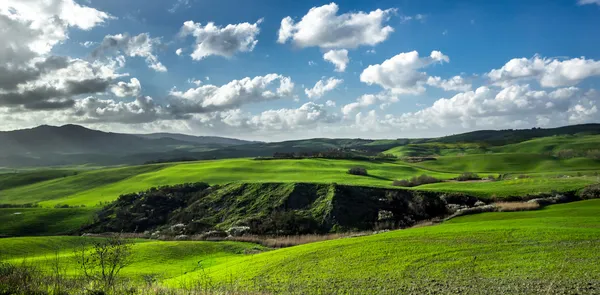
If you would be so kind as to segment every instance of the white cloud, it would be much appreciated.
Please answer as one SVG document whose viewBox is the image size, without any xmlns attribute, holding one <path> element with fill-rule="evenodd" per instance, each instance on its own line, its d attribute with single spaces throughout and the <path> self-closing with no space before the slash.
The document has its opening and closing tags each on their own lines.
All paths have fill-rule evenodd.
<svg viewBox="0 0 600 295">
<path fill-rule="evenodd" d="M 359 110 L 378 103 L 381 103 L 386 105 L 390 103 L 397 102 L 398 100 L 397 96 L 387 93 L 382 93 L 378 94 L 366 94 L 361 96 L 354 102 L 345 105 L 341 108 L 341 112 L 346 116 L 356 112 Z"/>
<path fill-rule="evenodd" d="M 550 92 L 531 89 L 529 85 L 512 85 L 502 89 L 480 87 L 474 91 L 460 93 L 450 98 L 443 98 L 438 100 L 431 106 L 416 112 L 402 114 L 398 116 L 390 115 L 376 118 L 374 122 L 369 128 L 376 129 L 383 129 L 388 128 L 402 130 L 439 130 L 450 131 L 471 130 L 485 128 L 519 128 L 535 126 L 553 126 L 598 121 L 599 117 L 597 105 L 600 100 L 598 93 L 594 91 L 583 92 L 576 87 L 563 88 Z"/>
<path fill-rule="evenodd" d="M 171 13 L 175 13 L 179 8 L 184 7 L 182 8 L 187 8 L 191 7 L 190 2 L 189 0 L 175 0 L 175 2 L 171 8 L 167 10 Z"/>
<path fill-rule="evenodd" d="M 202 83 L 202 81 L 198 79 L 188 79 L 187 81 L 188 83 L 193 84 L 197 86 L 200 86 Z"/>
<path fill-rule="evenodd" d="M 322 97 L 325 93 L 333 90 L 343 83 L 343 79 L 337 79 L 332 77 L 326 80 L 322 79 L 317 82 L 312 89 L 305 89 L 305 94 L 311 99 L 317 99 Z"/>
<path fill-rule="evenodd" d="M 271 110 L 265 111 L 253 117 L 248 121 L 248 125 L 255 129 L 268 130 L 292 130 L 303 129 L 307 127 L 313 126 L 319 123 L 332 123 L 338 120 L 337 116 L 330 114 L 325 110 L 323 105 L 322 105 L 309 102 L 296 109 L 287 109 Z"/>
<path fill-rule="evenodd" d="M 365 52 L 368 54 L 376 54 L 376 50 L 374 49 L 370 49 Z"/>
<path fill-rule="evenodd" d="M 330 107 L 334 107 L 336 106 L 336 102 L 331 100 L 327 100 L 325 104 L 326 106 Z"/>
<path fill-rule="evenodd" d="M 432 51 L 430 56 L 421 58 L 416 50 L 411 52 L 401 53 L 385 61 L 381 64 L 373 65 L 368 66 L 360 75 L 361 81 L 370 85 L 376 84 L 396 94 L 419 94 L 425 91 L 424 85 L 428 79 L 427 73 L 418 71 L 418 70 L 426 67 L 432 64 L 437 63 L 449 62 L 449 57 L 438 51 Z"/>
<path fill-rule="evenodd" d="M 180 56 L 183 52 L 183 50 L 184 49 L 180 48 L 175 51 L 176 55 Z"/>
<path fill-rule="evenodd" d="M 317 63 L 311 60 L 308 62 L 309 67 L 310 66 L 314 66 L 318 64 Z"/>
<path fill-rule="evenodd" d="M 336 68 L 335 71 L 340 72 L 344 72 L 346 68 L 348 63 L 349 63 L 348 52 L 345 48 L 341 50 L 331 50 L 327 52 L 323 55 L 324 60 L 325 60 L 335 65 Z"/>
<path fill-rule="evenodd" d="M 140 81 L 136 78 L 131 78 L 129 83 L 127 83 L 122 81 L 110 87 L 110 90 L 115 96 L 120 97 L 136 97 L 140 95 L 141 91 L 141 85 Z"/>
<path fill-rule="evenodd" d="M 405 23 L 413 20 L 417 20 L 425 23 L 426 15 L 422 14 L 417 14 L 413 16 L 401 16 L 400 18 L 402 23 Z"/>
<path fill-rule="evenodd" d="M 26 45 L 31 51 L 41 54 L 49 53 L 54 46 L 68 38 L 67 29 L 71 27 L 87 30 L 99 25 L 112 18 L 109 14 L 89 7 L 80 5 L 72 0 L 30 0 L 26 1 L 20 0 L 4 0 L 0 2 L 0 15 L 6 16 L 12 24 L 9 27 L 6 23 L 2 25 L 3 29 L 1 34 L 10 34 L 14 41 L 18 40 L 24 42 L 17 46 Z M 26 26 L 29 30 L 25 35 L 13 35 L 11 31 L 16 23 Z M 25 33 L 22 29 L 21 34 Z M 24 38 L 30 38 L 28 41 Z"/>
<path fill-rule="evenodd" d="M 588 78 L 595 76 L 600 76 L 600 61 L 591 60 L 583 57 L 570 59 L 561 61 L 557 59 L 547 59 L 536 55 L 532 58 L 518 58 L 512 59 L 501 68 L 490 71 L 487 75 L 496 85 L 507 86 L 521 81 L 532 80 L 537 80 L 542 87 L 549 87 L 554 88 L 575 85 Z"/>
<path fill-rule="evenodd" d="M 245 104 L 274 100 L 285 98 L 291 98 L 293 94 L 294 84 L 289 77 L 276 74 L 270 74 L 263 76 L 259 76 L 252 78 L 247 77 L 240 80 L 234 80 L 222 86 L 208 85 L 203 85 L 196 88 L 192 88 L 184 92 L 178 91 L 171 91 L 172 100 L 169 106 L 172 112 L 179 114 L 204 113 L 233 109 Z M 280 85 L 274 85 L 277 80 Z"/>
<path fill-rule="evenodd" d="M 160 38 L 151 38 L 149 33 L 143 33 L 132 37 L 127 34 L 106 35 L 100 45 L 93 51 L 92 55 L 97 56 L 113 52 L 121 52 L 130 57 L 140 57 L 144 58 L 148 66 L 152 69 L 159 72 L 166 72 L 167 68 L 159 61 L 155 53 L 156 47 L 160 46 L 161 44 Z"/>
<path fill-rule="evenodd" d="M 465 81 L 465 79 L 460 76 L 455 76 L 451 78 L 446 80 L 436 76 L 432 77 L 430 76 L 427 80 L 427 85 L 428 85 L 440 88 L 446 91 L 458 91 L 465 92 L 471 90 L 472 86 L 471 84 Z"/>
<path fill-rule="evenodd" d="M 90 123 L 98 123 L 100 122 L 109 123 L 135 124 L 152 122 L 161 119 L 169 119 L 170 117 L 160 105 L 155 104 L 151 97 L 144 97 L 138 96 L 135 100 L 130 102 L 116 101 L 108 99 L 100 99 L 92 97 L 88 97 L 77 101 L 72 110 L 63 111 L 64 116 L 67 116 L 67 122 Z"/>
<path fill-rule="evenodd" d="M 600 6 L 600 0 L 578 0 L 578 5 L 582 5 L 595 4 Z"/>
<path fill-rule="evenodd" d="M 323 48 L 355 48 L 362 45 L 367 45 L 372 46 L 385 41 L 394 30 L 389 26 L 383 26 L 396 11 L 395 9 L 390 9 L 384 10 L 378 9 L 368 13 L 362 12 L 348 13 L 337 15 L 339 8 L 334 2 L 326 5 L 311 8 L 307 14 L 297 23 L 289 16 L 282 20 L 278 35 L 278 42 L 284 44 L 291 38 L 293 44 L 301 48 L 317 46 Z"/>
<path fill-rule="evenodd" d="M 87 48 L 89 48 L 99 43 L 95 42 L 89 41 L 84 41 L 86 42 L 80 42 L 79 44 L 84 47 Z"/>
<path fill-rule="evenodd" d="M 258 42 L 257 37 L 260 31 L 259 26 L 263 20 L 261 19 L 253 24 L 248 23 L 230 24 L 225 27 L 221 27 L 216 25 L 212 22 L 207 23 L 206 26 L 190 21 L 186 21 L 181 28 L 179 35 L 183 37 L 191 35 L 195 37 L 196 41 L 194 50 L 190 56 L 195 60 L 200 60 L 209 56 L 214 55 L 220 56 L 228 58 L 232 57 L 239 52 L 252 52 Z"/>
</svg>

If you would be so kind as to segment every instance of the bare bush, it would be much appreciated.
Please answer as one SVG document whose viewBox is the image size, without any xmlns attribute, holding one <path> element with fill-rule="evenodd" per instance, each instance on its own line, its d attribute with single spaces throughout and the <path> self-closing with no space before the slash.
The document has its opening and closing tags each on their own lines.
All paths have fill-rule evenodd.
<svg viewBox="0 0 600 295">
<path fill-rule="evenodd" d="M 498 208 L 498 211 L 504 212 L 521 211 L 526 211 L 535 210 L 540 208 L 540 204 L 536 202 L 500 202 L 492 204 Z"/>
<path fill-rule="evenodd" d="M 442 182 L 442 180 L 424 174 L 419 176 L 415 176 L 410 179 L 400 180 L 394 180 L 392 184 L 392 185 L 397 186 L 410 187 L 422 185 Z"/>
<path fill-rule="evenodd" d="M 477 180 L 481 180 L 481 179 L 476 173 L 468 172 L 464 172 L 455 179 L 458 181 L 464 181 Z"/>
<path fill-rule="evenodd" d="M 99 283 L 106 290 L 113 288 L 119 276 L 121 270 L 130 263 L 131 246 L 125 239 L 118 235 L 113 236 L 105 239 L 95 239 L 89 248 L 83 244 L 74 251 L 74 256 L 81 271 L 87 280 Z"/>
<path fill-rule="evenodd" d="M 600 160 L 600 150 L 596 149 L 594 150 L 588 150 L 586 153 L 586 157 L 592 159 L 596 160 Z"/>
</svg>

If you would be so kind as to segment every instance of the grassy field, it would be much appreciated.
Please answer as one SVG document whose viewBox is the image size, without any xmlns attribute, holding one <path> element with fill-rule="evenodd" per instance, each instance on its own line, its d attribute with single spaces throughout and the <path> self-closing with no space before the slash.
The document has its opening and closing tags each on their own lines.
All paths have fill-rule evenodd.
<svg viewBox="0 0 600 295">
<path fill-rule="evenodd" d="M 279 293 L 317 293 L 342 292 L 369 293 L 377 292 L 391 294 L 420 290 L 419 294 L 431 292 L 458 293 L 477 293 L 484 289 L 490 294 L 576 294 L 595 294 L 600 285 L 600 200 L 591 200 L 550 206 L 538 211 L 506 213 L 487 213 L 456 218 L 440 225 L 402 230 L 369 236 L 326 241 L 253 254 L 265 249 L 250 244 L 227 242 L 171 242 L 137 241 L 134 247 L 134 262 L 123 271 L 126 276 L 139 279 L 142 274 L 157 274 L 162 283 L 175 287 L 200 280 L 208 280 L 215 285 L 222 284 Z M 42 266 L 53 258 L 55 249 L 60 248 L 60 259 L 74 274 L 73 263 L 68 263 L 73 249 L 84 237 L 49 237 L 45 238 L 13 238 L 0 240 L 1 259 L 13 262 L 30 261 Z"/>
<path fill-rule="evenodd" d="M 80 172 L 75 175 L 0 190 L 0 204 L 20 204 L 36 202 L 45 207 L 50 207 L 63 204 L 74 205 L 97 206 L 102 202 L 112 201 L 122 194 L 140 191 L 160 185 L 170 185 L 188 182 L 206 182 L 210 184 L 222 184 L 234 182 L 289 182 L 338 183 L 343 184 L 390 187 L 393 180 L 409 178 L 416 175 L 425 174 L 442 179 L 450 179 L 465 171 L 481 173 L 483 177 L 489 174 L 520 173 L 539 175 L 550 173 L 568 173 L 575 174 L 582 171 L 589 174 L 600 170 L 600 161 L 581 158 L 562 160 L 539 154 L 487 154 L 483 155 L 450 156 L 441 157 L 437 160 L 411 164 L 400 161 L 392 162 L 378 162 L 326 159 L 272 160 L 235 159 L 138 166 L 104 169 Z M 414 188 L 419 189 L 446 191 L 461 191 L 475 194 L 481 196 L 502 195 L 517 195 L 523 193 L 577 190 L 598 180 L 593 177 L 575 177 L 568 179 L 549 178 L 545 180 L 528 181 L 507 181 L 477 184 L 448 182 Z M 355 165 L 367 168 L 369 176 L 349 175 L 346 170 Z M 11 183 L 24 183 L 24 180 L 12 180 Z M 28 174 L 22 174 L 28 179 Z"/>
<path fill-rule="evenodd" d="M 555 153 L 561 150 L 569 150 L 580 151 L 597 150 L 600 146 L 600 135 L 566 135 L 564 136 L 556 136 L 539 138 L 526 141 L 520 143 L 491 148 L 492 151 L 506 153 Z"/>
<path fill-rule="evenodd" d="M 83 225 L 91 221 L 95 212 L 94 208 L 62 208 L 58 209 L 52 208 L 0 208 L 0 235 L 17 236 L 46 235 L 57 235 L 70 233 L 77 230 Z"/>
<path fill-rule="evenodd" d="M 444 192 L 459 192 L 485 198 L 488 197 L 500 197 L 534 195 L 542 193 L 548 193 L 552 190 L 559 192 L 565 192 L 576 191 L 584 187 L 598 182 L 598 177 L 589 176 L 587 177 L 557 178 L 546 178 L 542 177 L 534 178 L 517 179 L 489 182 L 449 182 L 430 184 L 419 186 L 412 189 L 419 189 L 417 190 Z"/>
<path fill-rule="evenodd" d="M 441 157 L 436 160 L 427 161 L 415 164 L 415 166 L 436 171 L 466 171 L 480 173 L 526 173 L 549 172 L 588 171 L 596 171 L 600 170 L 600 161 L 584 158 L 562 159 L 557 159 L 551 156 L 539 154 L 484 154 L 457 156 L 451 156 Z"/>
<path fill-rule="evenodd" d="M 560 135 L 533 139 L 514 144 L 510 144 L 498 146 L 491 146 L 481 143 L 476 142 L 456 143 L 447 143 L 433 142 L 403 145 L 392 148 L 383 153 L 393 154 L 399 157 L 432 156 L 451 156 L 477 154 L 496 153 L 544 154 L 553 155 L 562 150 L 572 150 L 576 152 L 584 153 L 590 150 L 597 150 L 600 145 L 600 135 Z"/>
<path fill-rule="evenodd" d="M 121 194 L 140 191 L 156 186 L 177 184 L 188 182 L 206 182 L 210 184 L 221 184 L 235 182 L 294 182 L 343 183 L 357 185 L 390 186 L 394 179 L 410 177 L 414 175 L 426 173 L 444 179 L 455 177 L 457 173 L 441 173 L 429 171 L 402 163 L 398 163 L 316 159 L 292 160 L 271 160 L 232 159 L 226 160 L 204 161 L 189 163 L 143 166 L 85 172 L 74 176 L 18 187 L 0 192 L 0 203 L 23 203 L 38 202 L 44 206 L 53 206 L 57 204 L 96 206 L 101 202 L 112 201 Z M 369 176 L 358 176 L 347 174 L 348 169 L 354 166 L 362 166 L 369 170 Z"/>
</svg>

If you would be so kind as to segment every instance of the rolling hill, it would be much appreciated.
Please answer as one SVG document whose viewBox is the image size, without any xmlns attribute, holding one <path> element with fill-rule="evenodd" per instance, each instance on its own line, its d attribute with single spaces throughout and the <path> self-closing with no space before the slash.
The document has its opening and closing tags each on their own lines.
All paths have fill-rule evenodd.
<svg viewBox="0 0 600 295">
<path fill-rule="evenodd" d="M 480 294 L 483 289 L 489 294 L 596 294 L 600 290 L 599 221 L 600 199 L 550 206 L 538 211 L 486 213 L 456 218 L 438 225 L 394 231 L 374 235 L 325 241 L 270 251 L 254 244 L 234 242 L 211 242 L 134 240 L 132 263 L 123 270 L 123 275 L 135 281 L 148 274 L 158 278 L 158 284 L 176 288 L 205 282 L 205 290 L 250 290 L 255 292 L 273 294 L 373 294 Z M 93 240 L 83 237 L 0 238 L 0 247 L 3 251 L 0 261 L 15 263 L 29 262 L 49 270 L 56 256 L 69 275 L 78 273 L 77 264 L 71 263 L 75 247 Z"/>
<path fill-rule="evenodd" d="M 387 151 L 400 156 L 416 156 L 432 154 L 445 155 L 497 151 L 495 147 L 519 143 L 538 138 L 559 135 L 576 135 L 580 136 L 600 134 L 600 124 L 584 124 L 548 129 L 539 128 L 519 130 L 478 131 L 438 138 L 424 139 L 390 139 L 384 140 L 362 139 L 335 139 L 321 138 L 275 142 L 251 142 L 236 139 L 163 133 L 138 135 L 102 132 L 75 125 L 68 125 L 57 127 L 45 125 L 30 129 L 0 132 L 0 167 L 21 167 L 60 166 L 89 164 L 100 166 L 129 164 L 141 164 L 153 161 L 171 161 L 175 159 L 194 159 L 198 160 L 271 156 L 275 153 L 305 153 L 341 150 L 362 154 L 373 154 Z M 438 154 L 441 149 L 445 154 Z"/>
</svg>

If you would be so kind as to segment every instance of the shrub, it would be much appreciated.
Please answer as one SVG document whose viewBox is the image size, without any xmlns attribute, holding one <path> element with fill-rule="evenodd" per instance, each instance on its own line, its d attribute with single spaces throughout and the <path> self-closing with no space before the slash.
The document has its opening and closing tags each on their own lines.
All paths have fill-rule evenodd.
<svg viewBox="0 0 600 295">
<path fill-rule="evenodd" d="M 499 209 L 497 210 L 503 212 L 520 211 L 524 211 L 535 210 L 540 208 L 540 204 L 536 202 L 500 202 L 493 204 Z"/>
<path fill-rule="evenodd" d="M 521 174 L 516 178 L 521 179 L 526 179 L 531 177 L 529 175 Z"/>
<path fill-rule="evenodd" d="M 559 158 L 564 159 L 568 159 L 573 158 L 576 156 L 575 153 L 572 149 L 565 149 L 563 150 L 559 150 L 556 155 Z"/>
<path fill-rule="evenodd" d="M 475 173 L 469 172 L 465 172 L 456 178 L 457 181 L 462 181 L 477 180 L 481 180 L 481 178 Z"/>
<path fill-rule="evenodd" d="M 581 191 L 580 196 L 583 199 L 591 199 L 600 198 L 600 184 L 594 184 L 596 185 L 591 185 L 586 187 Z"/>
<path fill-rule="evenodd" d="M 586 157 L 591 159 L 600 160 L 600 150 L 596 149 L 594 150 L 588 150 L 586 153 Z"/>
<path fill-rule="evenodd" d="M 412 177 L 410 180 L 395 180 L 393 183 L 394 186 L 399 186 L 410 187 L 428 184 L 441 182 L 442 181 L 438 179 L 424 174 L 422 175 L 417 177 L 417 176 Z"/>
<path fill-rule="evenodd" d="M 353 167 L 348 170 L 349 175 L 350 174 L 355 175 L 360 175 L 364 176 L 368 175 L 367 169 L 366 169 L 362 167 Z"/>
</svg>

